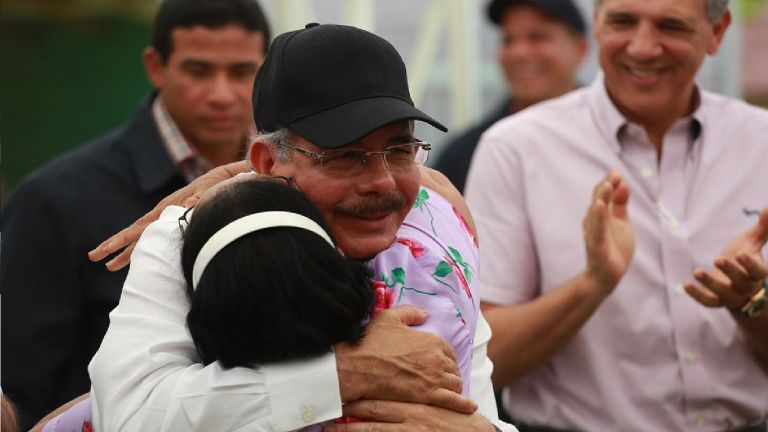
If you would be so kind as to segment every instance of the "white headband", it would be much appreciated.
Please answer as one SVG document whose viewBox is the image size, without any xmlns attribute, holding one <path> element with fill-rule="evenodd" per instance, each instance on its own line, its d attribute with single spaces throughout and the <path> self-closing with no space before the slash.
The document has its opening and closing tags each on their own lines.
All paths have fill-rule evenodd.
<svg viewBox="0 0 768 432">
<path fill-rule="evenodd" d="M 304 229 L 313 232 L 327 241 L 331 246 L 335 247 L 327 232 L 316 222 L 304 216 L 295 213 L 280 211 L 269 211 L 252 214 L 238 219 L 228 224 L 215 233 L 202 247 L 194 263 L 192 276 L 193 290 L 196 288 L 203 273 L 208 264 L 214 256 L 230 243 L 243 236 L 259 230 L 276 227 L 292 227 Z"/>
</svg>

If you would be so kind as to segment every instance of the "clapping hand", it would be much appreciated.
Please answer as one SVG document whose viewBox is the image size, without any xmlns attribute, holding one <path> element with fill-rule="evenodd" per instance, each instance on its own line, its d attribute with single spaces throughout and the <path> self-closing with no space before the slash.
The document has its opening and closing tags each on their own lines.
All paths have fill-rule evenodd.
<svg viewBox="0 0 768 432">
<path fill-rule="evenodd" d="M 725 307 L 733 311 L 738 311 L 759 291 L 768 275 L 768 267 L 763 258 L 762 251 L 768 240 L 768 207 L 761 211 L 757 224 L 737 237 L 728 244 L 714 262 L 714 266 L 708 269 L 699 268 L 694 271 L 693 276 L 700 283 L 701 287 L 695 285 L 691 282 L 685 283 L 685 288 L 688 294 L 700 303 L 709 307 Z"/>
<path fill-rule="evenodd" d="M 612 171 L 595 187 L 591 204 L 583 220 L 583 226 L 587 255 L 587 275 L 596 282 L 603 295 L 608 295 L 616 286 L 628 268 L 634 254 L 635 244 L 634 232 L 630 222 L 628 212 L 629 188 L 618 172 Z"/>
</svg>

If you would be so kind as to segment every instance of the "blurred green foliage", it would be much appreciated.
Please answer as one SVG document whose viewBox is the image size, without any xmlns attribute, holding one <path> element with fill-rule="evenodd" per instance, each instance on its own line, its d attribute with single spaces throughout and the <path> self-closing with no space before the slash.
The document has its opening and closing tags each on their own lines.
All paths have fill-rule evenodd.
<svg viewBox="0 0 768 432">
<path fill-rule="evenodd" d="M 0 135 L 2 139 L 2 174 L 6 188 L 12 187 L 27 173 L 64 151 L 79 145 L 125 122 L 134 108 L 151 88 L 145 77 L 141 60 L 141 52 L 150 40 L 150 25 L 146 20 L 115 14 L 59 18 L 27 16 L 4 19 L 0 25 Z"/>
<path fill-rule="evenodd" d="M 742 16 L 747 23 L 749 20 L 757 18 L 761 15 L 768 4 L 768 0 L 738 0 L 740 4 L 739 5 Z"/>
</svg>

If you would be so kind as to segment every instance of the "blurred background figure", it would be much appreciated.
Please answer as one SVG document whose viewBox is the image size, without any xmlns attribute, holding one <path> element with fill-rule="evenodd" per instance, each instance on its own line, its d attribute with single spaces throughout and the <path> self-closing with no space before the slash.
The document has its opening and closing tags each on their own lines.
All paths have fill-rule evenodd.
<svg viewBox="0 0 768 432">
<path fill-rule="evenodd" d="M 0 18 L 0 56 L 10 60 L 3 63 L 3 78 L 0 82 L 2 159 L 2 177 L 7 190 L 16 186 L 25 175 L 56 156 L 123 122 L 131 113 L 137 101 L 149 88 L 141 63 L 135 61 L 145 47 L 159 0 L 5 0 Z M 487 19 L 489 0 L 259 0 L 276 33 L 301 28 L 308 22 L 348 24 L 374 32 L 391 41 L 403 57 L 409 72 L 409 85 L 415 103 L 442 120 L 454 135 L 446 136 L 429 128 L 417 131 L 423 139 L 434 144 L 431 161 L 436 162 L 449 139 L 481 121 L 482 116 L 508 98 L 508 88 L 497 59 L 499 28 Z M 734 20 L 717 57 L 706 61 L 697 79 L 703 88 L 768 107 L 768 56 L 764 55 L 768 21 L 768 0 L 732 0 Z M 597 70 L 596 51 L 591 48 L 578 73 L 578 83 L 591 83 Z M 577 5 L 590 28 L 594 0 L 571 0 Z"/>
<path fill-rule="evenodd" d="M 567 93 L 578 86 L 576 74 L 587 52 L 586 23 L 577 6 L 570 0 L 493 0 L 488 5 L 488 19 L 499 28 L 500 44 L 497 55 L 497 60 L 503 72 L 510 95 L 479 123 L 447 144 L 434 167 L 447 176 L 459 190 L 463 190 L 472 156 L 482 133 L 498 120 L 536 103 Z"/>
<path fill-rule="evenodd" d="M 154 21 L 151 44 L 143 53 L 144 70 L 154 90 L 142 102 L 124 126 L 58 158 L 33 173 L 16 187 L 2 210 L 2 267 L 0 275 L 2 294 L 2 386 L 18 408 L 23 431 L 64 402 L 90 390 L 87 365 L 100 344 L 109 323 L 108 313 L 117 305 L 127 271 L 113 272 L 88 260 L 87 252 L 104 239 L 150 209 L 162 198 L 213 167 L 243 159 L 253 125 L 251 99 L 254 78 L 266 52 L 271 32 L 260 6 L 253 0 L 164 0 Z M 101 68 L 100 60 L 62 59 L 89 62 L 88 68 Z M 124 84 L 117 79 L 110 84 L 118 88 Z"/>
</svg>

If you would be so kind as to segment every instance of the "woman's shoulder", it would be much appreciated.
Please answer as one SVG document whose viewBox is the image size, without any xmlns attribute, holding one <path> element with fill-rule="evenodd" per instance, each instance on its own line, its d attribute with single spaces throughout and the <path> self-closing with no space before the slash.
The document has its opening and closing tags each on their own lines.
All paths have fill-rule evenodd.
<svg viewBox="0 0 768 432">
<path fill-rule="evenodd" d="M 161 221 L 177 221 L 182 215 L 190 209 L 184 207 L 175 205 L 170 205 L 164 209 L 161 214 L 158 220 Z M 189 211 L 190 215 L 193 212 Z"/>
<path fill-rule="evenodd" d="M 412 208 L 398 232 L 398 237 L 412 237 L 420 241 L 433 243 L 448 252 L 450 247 L 462 250 L 476 254 L 478 245 L 471 222 L 467 220 L 460 210 L 439 193 L 427 187 L 422 186 Z"/>
</svg>

